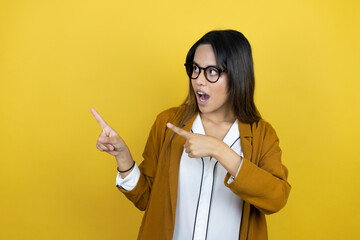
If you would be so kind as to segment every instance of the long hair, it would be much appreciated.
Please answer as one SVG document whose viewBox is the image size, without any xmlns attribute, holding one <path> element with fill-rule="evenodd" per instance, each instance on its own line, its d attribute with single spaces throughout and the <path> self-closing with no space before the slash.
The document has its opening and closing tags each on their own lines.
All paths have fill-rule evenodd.
<svg viewBox="0 0 360 240">
<path fill-rule="evenodd" d="M 191 47 L 186 57 L 186 64 L 192 64 L 197 47 L 202 44 L 209 44 L 211 45 L 215 55 L 217 65 L 222 69 L 227 69 L 227 72 L 229 81 L 228 89 L 229 99 L 233 112 L 238 120 L 245 123 L 253 123 L 260 120 L 261 116 L 254 103 L 254 95 L 255 81 L 253 63 L 252 53 L 250 44 L 243 34 L 234 30 L 218 30 L 208 32 Z M 182 105 L 184 107 L 183 116 L 178 125 L 180 127 L 196 113 L 198 112 L 198 108 L 195 94 L 191 83 L 191 79 L 189 76 L 189 91 L 188 96 Z"/>
</svg>

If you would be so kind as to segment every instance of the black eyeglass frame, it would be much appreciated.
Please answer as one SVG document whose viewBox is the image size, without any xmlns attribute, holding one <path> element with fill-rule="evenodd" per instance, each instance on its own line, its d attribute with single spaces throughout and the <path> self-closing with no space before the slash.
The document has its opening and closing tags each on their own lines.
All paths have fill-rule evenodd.
<svg viewBox="0 0 360 240">
<path fill-rule="evenodd" d="M 199 64 L 193 63 L 185 63 L 184 65 L 186 69 L 187 75 L 188 75 L 190 79 L 197 79 L 200 75 L 202 70 L 204 71 L 204 74 L 207 81 L 211 83 L 216 83 L 219 79 L 221 75 L 223 72 L 227 72 L 227 69 L 222 70 L 216 66 L 208 66 L 204 68 L 203 68 L 197 65 Z M 210 68 L 215 68 L 219 73 L 218 78 L 214 81 L 210 81 L 208 78 L 206 70 Z M 196 65 L 200 70 L 198 76 L 194 78 L 192 76 L 192 71 L 193 65 Z M 191 69 L 191 73 L 190 71 Z"/>
</svg>

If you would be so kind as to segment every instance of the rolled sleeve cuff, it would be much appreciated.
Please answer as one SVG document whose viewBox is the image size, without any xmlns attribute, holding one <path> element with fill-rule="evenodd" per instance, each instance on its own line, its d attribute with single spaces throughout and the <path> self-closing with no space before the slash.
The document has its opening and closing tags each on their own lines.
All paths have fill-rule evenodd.
<svg viewBox="0 0 360 240">
<path fill-rule="evenodd" d="M 239 167 L 235 176 L 230 175 L 229 180 L 228 178 L 227 184 L 229 184 L 233 182 L 237 176 L 241 168 L 243 161 L 241 157 L 241 161 Z M 243 157 L 243 154 L 239 155 L 242 157 Z"/>
<path fill-rule="evenodd" d="M 116 178 L 116 187 L 125 189 L 125 190 L 129 191 L 133 189 L 136 185 L 140 177 L 140 171 L 136 163 L 133 169 L 130 174 L 123 179 L 120 174 L 119 171 Z"/>
</svg>

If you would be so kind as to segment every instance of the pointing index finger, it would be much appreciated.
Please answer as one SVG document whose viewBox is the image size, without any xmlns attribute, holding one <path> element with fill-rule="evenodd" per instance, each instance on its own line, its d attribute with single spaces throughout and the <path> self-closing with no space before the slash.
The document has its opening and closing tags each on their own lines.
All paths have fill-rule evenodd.
<svg viewBox="0 0 360 240">
<path fill-rule="evenodd" d="M 173 131 L 177 134 L 187 139 L 189 138 L 191 133 L 184 130 L 170 123 L 167 123 L 167 127 Z"/>
<path fill-rule="evenodd" d="M 93 115 L 102 129 L 103 129 L 107 126 L 108 126 L 107 124 L 102 118 L 97 111 L 93 108 L 91 108 L 91 111 Z"/>
</svg>

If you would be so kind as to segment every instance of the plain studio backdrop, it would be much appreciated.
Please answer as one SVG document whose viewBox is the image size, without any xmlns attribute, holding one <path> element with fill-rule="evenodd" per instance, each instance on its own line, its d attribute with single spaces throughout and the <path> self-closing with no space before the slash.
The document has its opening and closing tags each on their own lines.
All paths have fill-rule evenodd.
<svg viewBox="0 0 360 240">
<path fill-rule="evenodd" d="M 39 1 L 15 1 L 0 1 L 0 239 L 136 239 L 143 213 L 136 209 L 115 187 L 116 164 L 113 158 L 96 150 L 95 143 L 101 130 L 89 110 L 94 106 L 104 118 L 127 142 L 137 163 L 142 161 L 141 155 L 151 126 L 157 114 L 163 110 L 180 104 L 187 95 L 188 81 L 183 64 L 188 50 L 195 41 L 208 31 L 215 29 L 235 29 L 243 32 L 252 45 L 256 80 L 255 101 L 263 117 L 273 125 L 280 139 L 284 164 L 289 168 L 289 181 L 292 187 L 288 203 L 280 212 L 267 217 L 270 240 L 358 239 L 360 232 L 360 212 L 359 208 L 360 190 L 359 126 L 360 118 L 360 1 L 313 0 L 195 1 L 119 1 L 111 0 Z"/>
</svg>

